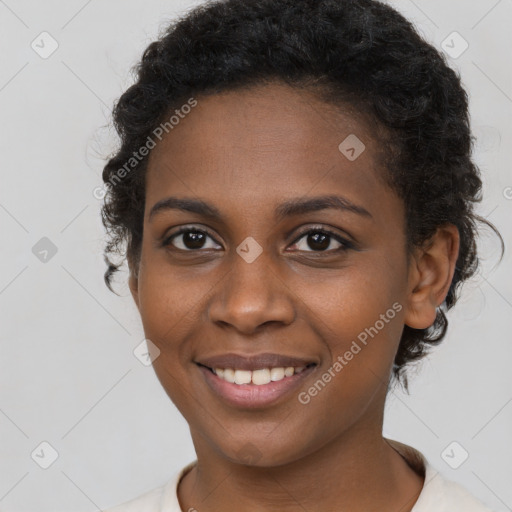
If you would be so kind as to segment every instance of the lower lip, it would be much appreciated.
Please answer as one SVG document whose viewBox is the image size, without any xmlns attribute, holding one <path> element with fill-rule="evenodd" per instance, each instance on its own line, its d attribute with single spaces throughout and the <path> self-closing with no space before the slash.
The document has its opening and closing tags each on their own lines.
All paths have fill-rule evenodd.
<svg viewBox="0 0 512 512">
<path fill-rule="evenodd" d="M 247 384 L 236 384 L 227 382 L 219 377 L 206 367 L 198 365 L 209 387 L 230 405 L 235 407 L 244 408 L 259 408 L 272 405 L 286 395 L 288 395 L 295 389 L 299 387 L 304 380 L 315 370 L 316 366 L 308 367 L 301 372 L 290 377 L 286 377 L 279 381 L 272 381 L 266 384 L 261 385 Z"/>
</svg>

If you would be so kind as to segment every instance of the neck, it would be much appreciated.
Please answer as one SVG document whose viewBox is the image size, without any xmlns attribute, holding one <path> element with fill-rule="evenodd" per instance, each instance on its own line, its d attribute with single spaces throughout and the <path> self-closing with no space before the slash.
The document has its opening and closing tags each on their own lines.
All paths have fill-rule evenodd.
<svg viewBox="0 0 512 512">
<path fill-rule="evenodd" d="M 410 512 L 423 487 L 423 478 L 412 470 L 400 454 L 391 447 L 382 436 L 381 432 L 362 428 L 358 425 L 325 445 L 320 449 L 298 460 L 280 466 L 262 467 L 249 466 L 233 463 L 194 439 L 199 462 L 183 477 L 178 490 L 178 497 L 183 510 L 197 510 L 201 512 L 219 512 L 235 508 L 249 512 L 286 512 L 335 510 L 341 512 L 360 512 L 377 511 Z"/>
</svg>

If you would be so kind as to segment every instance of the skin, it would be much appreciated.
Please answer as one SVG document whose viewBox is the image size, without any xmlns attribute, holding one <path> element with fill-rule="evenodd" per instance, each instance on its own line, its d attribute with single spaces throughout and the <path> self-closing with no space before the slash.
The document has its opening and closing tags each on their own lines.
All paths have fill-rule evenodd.
<svg viewBox="0 0 512 512">
<path fill-rule="evenodd" d="M 390 373 L 404 324 L 423 329 L 434 323 L 436 307 L 443 302 L 452 280 L 459 244 L 458 230 L 452 225 L 441 227 L 429 243 L 410 254 L 406 252 L 404 204 L 384 182 L 378 156 L 380 148 L 369 127 L 346 110 L 336 111 L 309 93 L 277 83 L 198 98 L 198 105 L 153 149 L 148 162 L 143 243 L 137 267 L 130 261 L 130 288 L 141 315 L 145 333 L 161 352 L 152 364 L 163 387 L 188 422 L 199 463 L 181 479 L 177 493 L 182 509 L 209 512 L 238 509 L 248 511 L 375 511 L 410 512 L 422 488 L 423 480 L 382 437 L 383 414 Z M 247 354 L 274 352 L 318 361 L 318 365 L 301 388 L 275 405 L 251 410 L 231 407 L 209 389 L 194 360 L 228 352 Z M 298 401 L 297 392 L 307 390 L 351 345 L 358 335 L 377 321 L 395 302 L 403 308 L 306 406 Z M 274 208 L 288 199 L 339 195 L 366 209 L 371 217 L 331 208 L 274 220 Z M 200 199 L 215 206 L 222 213 L 220 221 L 174 208 L 149 216 L 152 206 L 169 196 Z M 349 134 L 356 134 L 367 148 L 355 161 L 349 161 L 337 147 Z M 326 250 L 302 232 L 329 229 L 354 244 L 344 251 L 334 237 L 327 238 Z M 235 250 L 250 235 L 262 247 L 262 254 L 249 264 Z M 203 245 L 195 246 L 184 235 L 167 240 L 182 225 L 208 232 Z M 247 463 L 247 450 L 256 455 Z"/>
</svg>

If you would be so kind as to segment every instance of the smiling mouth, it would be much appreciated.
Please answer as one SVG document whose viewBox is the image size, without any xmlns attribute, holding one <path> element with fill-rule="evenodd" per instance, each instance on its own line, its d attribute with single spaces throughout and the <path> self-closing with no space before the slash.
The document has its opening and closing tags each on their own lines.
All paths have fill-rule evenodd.
<svg viewBox="0 0 512 512">
<path fill-rule="evenodd" d="M 196 366 L 203 376 L 204 382 L 213 394 L 225 404 L 238 409 L 262 409 L 276 406 L 284 401 L 292 398 L 293 394 L 319 367 L 319 363 L 296 358 L 291 358 L 283 356 L 275 356 L 269 357 L 259 355 L 259 365 L 254 358 L 226 356 L 211 358 L 211 361 L 195 362 Z M 289 363 L 289 366 L 277 366 Z M 297 363 L 298 366 L 290 366 Z"/>
<path fill-rule="evenodd" d="M 232 368 L 211 368 L 202 364 L 196 363 L 205 368 L 222 380 L 232 384 L 243 385 L 251 385 L 260 386 L 268 384 L 272 382 L 278 382 L 284 380 L 302 372 L 308 368 L 316 366 L 316 362 L 301 366 L 273 367 L 262 368 L 254 370 L 247 370 Z"/>
</svg>

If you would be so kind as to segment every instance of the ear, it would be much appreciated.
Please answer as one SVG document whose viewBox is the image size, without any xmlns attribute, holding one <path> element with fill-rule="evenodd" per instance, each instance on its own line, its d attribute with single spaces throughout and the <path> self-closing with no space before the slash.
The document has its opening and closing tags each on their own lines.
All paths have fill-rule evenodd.
<svg viewBox="0 0 512 512">
<path fill-rule="evenodd" d="M 128 281 L 131 294 L 136 304 L 138 309 L 140 309 L 139 303 L 138 282 L 138 269 L 136 265 L 128 257 L 129 275 L 129 279 Z"/>
<path fill-rule="evenodd" d="M 417 248 L 411 257 L 409 269 L 409 292 L 404 319 L 404 323 L 410 327 L 417 329 L 426 329 L 434 323 L 437 312 L 436 308 L 444 302 L 452 281 L 458 256 L 460 243 L 460 236 L 456 226 L 449 224 L 437 229 L 436 233 L 421 247 Z"/>
</svg>

